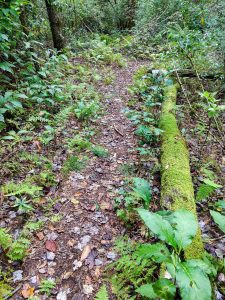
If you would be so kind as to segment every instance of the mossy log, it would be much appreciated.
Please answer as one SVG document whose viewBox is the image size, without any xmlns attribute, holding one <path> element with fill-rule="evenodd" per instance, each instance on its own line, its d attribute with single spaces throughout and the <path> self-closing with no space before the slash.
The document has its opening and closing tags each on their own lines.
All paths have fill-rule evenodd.
<svg viewBox="0 0 225 300">
<path fill-rule="evenodd" d="M 193 212 L 197 218 L 195 201 L 194 196 L 194 190 L 190 170 L 189 153 L 184 139 L 182 136 L 177 124 L 175 113 L 177 93 L 177 85 L 172 85 L 165 88 L 164 93 L 165 100 L 162 107 L 162 111 L 160 121 L 160 127 L 163 131 L 162 135 L 161 164 L 161 207 L 172 210 L 183 209 Z M 186 259 L 199 258 L 203 255 L 204 249 L 201 237 L 201 233 L 199 228 L 196 236 L 193 240 L 192 244 L 185 249 L 185 255 Z"/>
</svg>

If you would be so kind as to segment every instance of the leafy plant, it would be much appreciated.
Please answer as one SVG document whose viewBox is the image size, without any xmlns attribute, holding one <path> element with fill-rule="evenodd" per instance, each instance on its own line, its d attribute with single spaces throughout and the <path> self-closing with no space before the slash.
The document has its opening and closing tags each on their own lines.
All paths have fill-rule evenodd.
<svg viewBox="0 0 225 300">
<path fill-rule="evenodd" d="M 99 157 L 107 157 L 108 155 L 108 150 L 101 146 L 93 146 L 91 150 L 93 154 Z"/>
<path fill-rule="evenodd" d="M 149 182 L 142 178 L 134 178 L 133 181 L 134 182 L 133 193 L 130 193 L 136 198 L 140 199 L 144 202 L 144 206 L 146 209 L 149 205 L 151 200 L 151 188 Z"/>
<path fill-rule="evenodd" d="M 4 195 L 5 196 L 10 197 L 8 196 L 26 195 L 35 196 L 39 194 L 42 189 L 42 187 L 37 186 L 25 181 L 20 183 L 9 182 L 2 186 L 2 191 Z"/>
<path fill-rule="evenodd" d="M 95 300 L 109 300 L 109 298 L 107 290 L 106 285 L 102 285 L 98 292 L 97 293 L 94 299 Z"/>
<path fill-rule="evenodd" d="M 10 247 L 7 253 L 7 255 L 10 259 L 14 261 L 21 260 L 24 258 L 27 252 L 28 246 L 30 245 L 30 241 L 28 239 L 21 237 L 18 240 L 14 241 L 12 245 Z"/>
<path fill-rule="evenodd" d="M 223 232 L 225 233 L 225 216 L 218 212 L 211 210 L 210 209 L 210 213 L 213 218 L 214 221 Z"/>
<path fill-rule="evenodd" d="M 143 209 L 138 209 L 138 212 L 145 224 L 159 239 L 165 242 L 173 248 L 176 251 L 168 256 L 168 249 L 165 256 L 158 248 L 153 249 L 150 255 L 154 255 L 154 260 L 159 254 L 160 261 L 165 263 L 167 270 L 175 281 L 180 291 L 183 300 L 198 299 L 211 299 L 211 287 L 208 275 L 214 272 L 211 267 L 209 267 L 205 261 L 197 259 L 182 261 L 180 255 L 181 251 L 191 244 L 193 238 L 197 231 L 197 222 L 193 214 L 187 211 L 181 210 L 173 212 L 164 212 L 152 213 Z M 172 299 L 176 289 L 175 285 L 171 282 L 159 279 L 160 280 L 153 283 L 153 284 L 142 286 L 138 291 L 148 297 L 147 293 L 149 292 L 149 298 L 154 299 L 160 297 L 160 299 Z M 146 255 L 149 256 L 149 251 L 146 251 Z"/>
<path fill-rule="evenodd" d="M 50 296 L 52 292 L 53 289 L 55 288 L 56 284 L 55 282 L 51 280 L 45 279 L 46 280 L 42 280 L 40 284 L 39 291 L 42 293 L 44 293 L 48 296 Z"/>
<path fill-rule="evenodd" d="M 64 162 L 63 169 L 62 169 L 65 174 L 69 173 L 71 171 L 79 171 L 86 166 L 86 165 L 88 158 L 88 157 L 84 156 L 86 157 L 81 158 L 77 156 L 71 156 Z"/>
<path fill-rule="evenodd" d="M 223 186 L 219 185 L 212 181 L 208 179 L 204 179 L 203 181 L 204 183 L 200 185 L 196 195 L 196 200 L 199 201 L 200 201 L 207 198 L 212 195 L 215 190 L 222 187 Z"/>
<path fill-rule="evenodd" d="M 82 121 L 90 119 L 93 116 L 95 116 L 99 109 L 99 105 L 94 101 L 88 102 L 88 103 L 83 101 L 79 101 L 76 105 L 74 109 L 75 116 L 80 120 Z"/>
<path fill-rule="evenodd" d="M 21 199 L 16 198 L 15 202 L 14 207 L 18 208 L 18 211 L 22 213 L 28 213 L 33 210 L 33 208 L 31 204 L 29 204 L 29 200 L 28 202 L 25 198 L 19 198 Z"/>
</svg>

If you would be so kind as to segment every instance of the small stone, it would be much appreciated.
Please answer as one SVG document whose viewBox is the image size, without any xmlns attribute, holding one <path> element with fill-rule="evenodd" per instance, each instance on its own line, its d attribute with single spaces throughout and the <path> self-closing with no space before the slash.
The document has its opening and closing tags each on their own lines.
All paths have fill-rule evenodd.
<svg viewBox="0 0 225 300">
<path fill-rule="evenodd" d="M 47 235 L 47 239 L 50 240 L 54 241 L 55 240 L 58 238 L 58 234 L 57 233 L 53 231 L 54 232 L 52 232 L 48 234 Z"/>
<path fill-rule="evenodd" d="M 47 260 L 52 261 L 55 259 L 55 253 L 51 252 L 48 251 L 46 255 L 47 259 Z"/>
<path fill-rule="evenodd" d="M 99 266 L 103 264 L 103 261 L 100 259 L 95 259 L 95 266 Z"/>
<path fill-rule="evenodd" d="M 23 278 L 23 270 L 18 270 L 14 272 L 13 273 L 13 282 L 21 281 Z"/>
<path fill-rule="evenodd" d="M 221 282 L 225 282 L 225 275 L 222 273 L 220 273 L 218 277 L 218 281 Z"/>
<path fill-rule="evenodd" d="M 67 300 L 67 295 L 68 291 L 66 290 L 60 290 L 60 291 L 57 295 L 56 299 L 59 300 Z"/>
<path fill-rule="evenodd" d="M 113 260 L 115 260 L 117 256 L 117 254 L 113 252 L 109 252 L 107 255 L 107 258 Z"/>
<path fill-rule="evenodd" d="M 36 285 L 35 286 L 39 284 L 39 281 L 37 276 L 33 276 L 30 278 L 30 282 L 32 285 Z"/>
<path fill-rule="evenodd" d="M 94 289 L 92 285 L 83 285 L 83 293 L 86 295 L 92 294 L 92 293 Z"/>
<path fill-rule="evenodd" d="M 46 273 L 46 269 L 45 268 L 41 268 L 40 270 L 39 268 L 39 273 L 41 274 L 45 274 Z"/>
<path fill-rule="evenodd" d="M 82 262 L 77 260 L 76 259 L 73 263 L 73 269 L 74 271 L 78 269 L 82 266 Z"/>
<path fill-rule="evenodd" d="M 82 251 L 84 247 L 88 244 L 91 239 L 91 236 L 87 235 L 85 236 L 83 236 L 77 246 L 78 249 Z"/>
</svg>

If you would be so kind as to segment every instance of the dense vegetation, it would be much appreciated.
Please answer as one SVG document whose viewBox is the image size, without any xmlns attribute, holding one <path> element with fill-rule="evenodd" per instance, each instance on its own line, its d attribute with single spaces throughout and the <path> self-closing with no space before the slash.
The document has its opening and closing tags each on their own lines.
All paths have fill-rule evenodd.
<svg viewBox="0 0 225 300">
<path fill-rule="evenodd" d="M 115 158 L 106 146 L 98 143 L 100 129 L 99 120 L 105 116 L 111 104 L 107 90 L 113 91 L 119 70 L 129 68 L 131 61 L 139 65 L 133 75 L 132 84 L 128 87 L 129 99 L 123 112 L 133 124 L 137 147 L 129 150 L 131 154 L 135 153 L 135 162 L 118 166 L 119 172 L 123 175 L 125 184 L 116 190 L 113 198 L 112 209 L 125 233 L 122 237 L 117 237 L 113 247 L 119 258 L 105 268 L 92 295 L 73 299 L 184 299 L 191 300 L 224 299 L 225 291 L 224 235 L 225 231 L 224 173 L 225 47 L 225 2 L 221 0 L 63 0 L 0 0 L 0 156 L 1 160 L 0 177 L 1 186 L 0 195 L 1 215 L 0 226 L 0 299 L 66 299 L 60 289 L 60 281 L 54 273 L 55 279 L 43 275 L 37 285 L 28 284 L 24 278 L 20 278 L 23 286 L 15 278 L 16 270 L 25 268 L 26 263 L 35 251 L 35 239 L 44 240 L 43 231 L 55 226 L 65 217 L 58 208 L 64 194 L 57 193 L 74 173 L 81 177 L 80 173 L 88 166 L 99 160 L 102 164 Z M 92 251 L 85 248 L 77 267 L 72 267 L 82 278 L 82 263 Z M 54 241 L 49 240 L 45 247 L 52 256 L 56 251 Z M 114 129 L 120 137 L 124 137 L 117 124 Z M 94 211 L 102 208 L 96 199 Z M 78 200 L 73 197 L 72 201 L 74 205 L 80 205 Z"/>
</svg>

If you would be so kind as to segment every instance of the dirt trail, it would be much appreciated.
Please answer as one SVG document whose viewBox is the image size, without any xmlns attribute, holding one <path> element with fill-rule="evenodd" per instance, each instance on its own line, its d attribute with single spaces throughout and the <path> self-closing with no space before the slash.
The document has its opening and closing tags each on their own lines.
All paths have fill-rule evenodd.
<svg viewBox="0 0 225 300">
<path fill-rule="evenodd" d="M 52 277 L 56 279 L 57 285 L 54 297 L 48 299 L 72 300 L 93 299 L 102 281 L 102 272 L 105 265 L 116 259 L 116 254 L 112 249 L 115 239 L 126 231 L 119 222 L 113 210 L 113 202 L 118 188 L 123 186 L 124 175 L 120 171 L 120 165 L 133 163 L 137 160 L 135 152 L 129 151 L 136 147 L 133 124 L 126 118 L 123 111 L 129 98 L 127 87 L 131 84 L 134 72 L 141 66 L 140 62 L 130 62 L 126 68 L 114 69 L 116 80 L 109 86 L 100 85 L 99 90 L 103 96 L 104 114 L 97 122 L 98 134 L 93 139 L 92 143 L 99 144 L 108 149 L 110 155 L 106 158 L 90 158 L 87 168 L 78 173 L 72 172 L 66 182 L 62 182 L 57 194 L 61 204 L 60 212 L 64 217 L 55 225 L 50 225 L 44 231 L 44 239 L 35 243 L 31 254 L 24 264 L 28 280 L 34 285 L 38 283 L 42 277 Z M 48 247 L 50 251 L 46 252 L 46 240 L 50 241 Z"/>
</svg>

